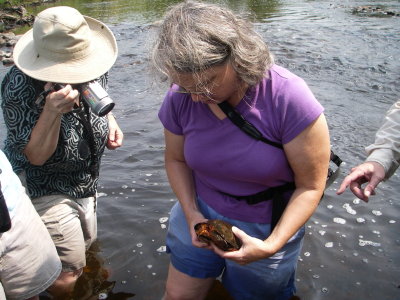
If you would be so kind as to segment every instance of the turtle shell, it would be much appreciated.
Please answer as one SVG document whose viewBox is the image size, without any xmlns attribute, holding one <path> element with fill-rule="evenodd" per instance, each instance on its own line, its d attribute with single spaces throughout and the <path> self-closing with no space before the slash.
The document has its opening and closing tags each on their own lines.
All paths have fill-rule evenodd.
<svg viewBox="0 0 400 300">
<path fill-rule="evenodd" d="M 209 221 L 196 224 L 194 228 L 199 240 L 208 243 L 212 242 L 219 248 L 224 251 L 235 251 L 240 249 L 241 245 L 241 241 L 233 234 L 232 229 L 232 225 L 226 221 L 218 220 L 207 220 Z"/>
</svg>

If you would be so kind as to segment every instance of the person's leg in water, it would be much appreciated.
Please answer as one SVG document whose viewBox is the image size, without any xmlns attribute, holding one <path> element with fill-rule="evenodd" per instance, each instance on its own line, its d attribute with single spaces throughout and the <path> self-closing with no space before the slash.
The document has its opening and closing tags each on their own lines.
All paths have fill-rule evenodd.
<svg viewBox="0 0 400 300">
<path fill-rule="evenodd" d="M 34 199 L 33 203 L 41 216 L 55 244 L 63 266 L 61 274 L 47 291 L 56 299 L 71 299 L 76 283 L 86 264 L 86 252 L 92 243 L 97 237 L 97 224 L 94 197 L 78 199 L 72 199 L 64 195 L 53 195 Z"/>
</svg>

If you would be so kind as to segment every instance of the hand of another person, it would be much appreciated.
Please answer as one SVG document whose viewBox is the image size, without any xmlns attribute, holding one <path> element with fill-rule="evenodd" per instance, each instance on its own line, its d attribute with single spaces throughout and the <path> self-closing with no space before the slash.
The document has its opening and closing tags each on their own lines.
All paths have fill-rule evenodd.
<svg viewBox="0 0 400 300">
<path fill-rule="evenodd" d="M 123 137 L 123 133 L 112 114 L 108 114 L 110 115 L 107 115 L 109 123 L 109 132 L 107 144 L 107 148 L 111 150 L 113 150 L 117 148 L 122 146 Z"/>
<path fill-rule="evenodd" d="M 60 90 L 51 92 L 47 95 L 46 100 L 44 107 L 44 110 L 55 113 L 59 114 L 59 115 L 71 112 L 73 109 L 75 104 L 79 104 L 79 92 L 71 87 L 71 85 L 67 85 Z M 45 90 L 50 89 L 54 83 L 47 83 L 45 86 Z"/>
<path fill-rule="evenodd" d="M 347 176 L 345 178 L 337 191 L 338 195 L 342 194 L 348 186 L 355 196 L 356 196 L 367 203 L 370 195 L 375 195 L 375 189 L 378 185 L 385 177 L 385 171 L 382 165 L 376 162 L 366 162 L 351 169 L 351 173 Z M 363 188 L 361 185 L 368 182 L 368 184 Z"/>
<path fill-rule="evenodd" d="M 232 228 L 233 233 L 241 240 L 242 244 L 241 248 L 239 250 L 235 251 L 226 252 L 220 249 L 213 244 L 211 244 L 212 250 L 217 254 L 225 259 L 229 259 L 241 265 L 245 265 L 252 262 L 262 259 L 267 258 L 275 254 L 275 251 L 272 250 L 265 241 L 249 236 L 245 232 L 234 226 Z"/>
</svg>

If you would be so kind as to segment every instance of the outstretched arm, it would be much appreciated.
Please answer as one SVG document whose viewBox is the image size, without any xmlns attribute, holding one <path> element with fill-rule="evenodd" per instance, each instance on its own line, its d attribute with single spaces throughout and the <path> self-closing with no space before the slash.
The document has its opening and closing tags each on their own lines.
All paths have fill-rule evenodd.
<svg viewBox="0 0 400 300">
<path fill-rule="evenodd" d="M 368 156 L 364 163 L 351 169 L 351 172 L 343 181 L 336 194 L 342 194 L 349 185 L 354 195 L 366 202 L 368 202 L 369 196 L 375 194 L 375 190 L 379 183 L 393 175 L 400 163 L 400 101 L 398 101 L 390 108 L 386 114 L 384 122 L 377 132 L 374 144 L 373 144 L 365 148 Z M 364 183 L 368 183 L 365 187 L 361 187 Z"/>
<path fill-rule="evenodd" d="M 338 195 L 342 194 L 348 186 L 349 186 L 354 195 L 366 202 L 368 202 L 369 196 L 375 194 L 375 189 L 378 185 L 385 177 L 385 171 L 382 165 L 376 162 L 366 162 L 351 169 L 351 173 L 347 176 L 345 178 L 337 191 Z M 368 183 L 365 187 L 361 187 L 364 183 Z"/>
</svg>

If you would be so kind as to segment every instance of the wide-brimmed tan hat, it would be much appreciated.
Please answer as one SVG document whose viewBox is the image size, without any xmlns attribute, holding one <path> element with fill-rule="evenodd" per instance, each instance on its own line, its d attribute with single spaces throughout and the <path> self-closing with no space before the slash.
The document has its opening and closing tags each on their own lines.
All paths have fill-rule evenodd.
<svg viewBox="0 0 400 300">
<path fill-rule="evenodd" d="M 118 53 L 116 40 L 110 29 L 104 24 L 90 17 L 81 15 L 79 11 L 71 7 L 59 6 L 46 9 L 37 15 L 32 28 L 20 38 L 15 46 L 13 53 L 14 61 L 17 67 L 26 74 L 36 79 L 48 82 L 68 83 L 73 84 L 91 81 L 107 72 L 115 62 Z"/>
</svg>

